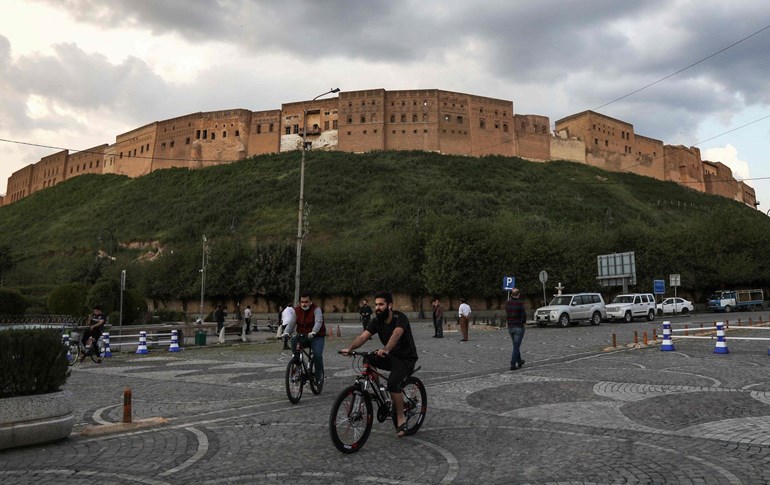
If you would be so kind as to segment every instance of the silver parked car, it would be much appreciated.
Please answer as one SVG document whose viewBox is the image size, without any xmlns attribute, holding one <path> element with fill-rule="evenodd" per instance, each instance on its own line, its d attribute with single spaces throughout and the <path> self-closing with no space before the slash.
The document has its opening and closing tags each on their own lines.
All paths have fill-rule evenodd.
<svg viewBox="0 0 770 485">
<path fill-rule="evenodd" d="M 550 323 L 557 323 L 559 326 L 566 327 L 570 325 L 576 325 L 581 321 L 587 321 L 594 325 L 599 325 L 602 320 L 606 318 L 606 310 L 604 301 L 600 293 L 579 293 L 575 294 L 559 295 L 555 297 L 548 306 L 538 308 L 535 312 L 535 321 L 538 326 L 544 326 Z"/>
</svg>

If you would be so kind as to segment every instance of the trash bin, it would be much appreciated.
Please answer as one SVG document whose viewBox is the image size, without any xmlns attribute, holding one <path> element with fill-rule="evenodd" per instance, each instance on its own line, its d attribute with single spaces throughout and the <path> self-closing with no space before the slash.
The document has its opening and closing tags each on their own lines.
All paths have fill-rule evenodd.
<svg viewBox="0 0 770 485">
<path fill-rule="evenodd" d="M 207 332 L 203 330 L 197 330 L 195 334 L 195 345 L 198 346 L 202 346 L 206 345 L 206 342 Z"/>
</svg>

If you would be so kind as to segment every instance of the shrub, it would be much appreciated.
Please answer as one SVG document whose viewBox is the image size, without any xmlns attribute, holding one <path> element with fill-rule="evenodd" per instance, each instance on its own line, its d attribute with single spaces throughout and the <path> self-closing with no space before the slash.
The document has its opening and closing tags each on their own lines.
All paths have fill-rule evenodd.
<svg viewBox="0 0 770 485">
<path fill-rule="evenodd" d="M 68 315 L 80 317 L 90 313 L 86 303 L 88 288 L 85 284 L 72 283 L 59 286 L 50 293 L 48 300 L 48 307 L 50 312 L 54 314 Z"/>
<path fill-rule="evenodd" d="M 5 288 L 0 288 L 0 314 L 13 315 L 23 314 L 28 306 L 28 302 L 24 296 L 19 291 Z"/>
<path fill-rule="evenodd" d="M 53 329 L 8 329 L 0 332 L 1 336 L 0 341 L 0 398 L 41 394 L 59 391 L 67 379 L 68 363 L 66 357 L 66 349 L 62 344 L 60 331 Z"/>
</svg>

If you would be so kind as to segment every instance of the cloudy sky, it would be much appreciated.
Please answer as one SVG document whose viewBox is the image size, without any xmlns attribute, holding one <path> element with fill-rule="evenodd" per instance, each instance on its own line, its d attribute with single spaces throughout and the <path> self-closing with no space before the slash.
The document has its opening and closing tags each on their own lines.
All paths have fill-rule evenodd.
<svg viewBox="0 0 770 485">
<path fill-rule="evenodd" d="M 345 91 L 378 88 L 390 90 L 434 88 L 512 100 L 516 114 L 543 114 L 555 120 L 590 108 L 633 124 L 636 133 L 674 144 L 701 147 L 703 158 L 724 163 L 756 189 L 762 212 L 770 210 L 770 1 L 759 0 L 346 0 L 0 0 L 0 90 L 0 193 L 5 193 L 7 179 L 13 172 L 56 150 L 15 143 L 20 142 L 79 150 L 114 141 L 116 135 L 147 123 L 193 112 L 235 108 L 256 110 L 280 108 L 281 103 L 309 99 L 335 86 Z"/>
</svg>

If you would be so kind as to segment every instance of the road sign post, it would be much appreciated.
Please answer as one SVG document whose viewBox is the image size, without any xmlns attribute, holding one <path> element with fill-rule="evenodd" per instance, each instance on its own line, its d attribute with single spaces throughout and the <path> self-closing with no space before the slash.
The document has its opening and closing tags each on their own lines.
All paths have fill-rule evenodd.
<svg viewBox="0 0 770 485">
<path fill-rule="evenodd" d="M 548 276 L 547 272 L 544 270 L 539 273 L 539 281 L 541 282 L 543 290 L 544 300 L 543 299 L 544 305 L 548 304 L 546 297 L 545 284 L 548 280 Z"/>
<path fill-rule="evenodd" d="M 670 274 L 670 286 L 674 287 L 675 294 L 674 301 L 674 315 L 678 314 L 677 313 L 677 287 L 681 285 L 681 281 L 680 274 Z"/>
</svg>

